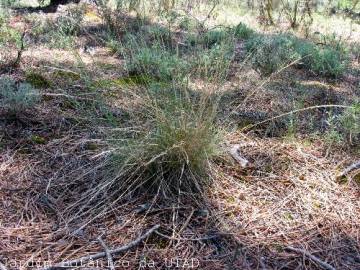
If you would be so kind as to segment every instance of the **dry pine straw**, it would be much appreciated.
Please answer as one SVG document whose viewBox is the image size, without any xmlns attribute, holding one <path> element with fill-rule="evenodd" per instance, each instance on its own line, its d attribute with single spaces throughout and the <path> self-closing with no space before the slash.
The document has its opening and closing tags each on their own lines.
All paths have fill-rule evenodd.
<svg viewBox="0 0 360 270">
<path fill-rule="evenodd" d="M 294 142 L 285 142 L 281 139 L 269 138 L 258 139 L 253 137 L 236 134 L 229 139 L 242 145 L 242 154 L 253 162 L 252 167 L 246 172 L 234 172 L 233 168 L 220 168 L 218 173 L 224 181 L 217 182 L 212 194 L 224 230 L 232 233 L 239 242 L 248 247 L 267 247 L 278 260 L 289 255 L 282 251 L 285 246 L 296 246 L 312 252 L 319 252 L 321 257 L 340 269 L 356 269 L 355 265 L 360 265 L 360 211 L 359 188 L 355 182 L 345 183 L 339 183 L 335 182 L 336 174 L 342 169 L 336 167 L 342 162 L 350 163 L 354 161 L 344 153 L 339 153 L 327 156 L 326 146 L 320 143 L 314 143 L 309 146 Z"/>
<path fill-rule="evenodd" d="M 310 263 L 301 256 L 284 250 L 286 246 L 298 247 L 311 252 L 338 269 L 354 269 L 359 262 L 360 213 L 359 188 L 354 182 L 342 184 L 335 182 L 337 166 L 347 156 L 343 153 L 326 155 L 326 147 L 319 143 L 308 146 L 298 143 L 271 138 L 260 139 L 250 135 L 232 134 L 228 138 L 231 143 L 240 143 L 243 155 L 252 162 L 252 166 L 245 171 L 236 165 L 214 165 L 213 170 L 217 178 L 209 195 L 214 208 L 213 217 L 198 219 L 191 208 L 177 211 L 161 211 L 149 216 L 138 215 L 129 209 L 136 207 L 141 201 L 114 209 L 114 214 L 103 220 L 98 220 L 75 236 L 69 237 L 69 232 L 75 228 L 54 229 L 54 216 L 38 205 L 29 183 L 39 165 L 39 160 L 24 159 L 21 154 L 4 154 L 1 161 L 0 176 L 1 180 L 0 235 L 1 259 L 14 259 L 24 261 L 32 259 L 60 261 L 77 258 L 92 253 L 103 251 L 96 238 L 103 233 L 108 247 L 115 248 L 132 241 L 153 224 L 160 223 L 168 235 L 175 238 L 194 238 L 203 236 L 215 226 L 221 231 L 232 235 L 242 250 L 234 257 L 234 242 L 230 240 L 221 252 L 218 246 L 224 243 L 176 240 L 170 241 L 159 236 L 150 237 L 143 245 L 115 258 L 129 261 L 136 267 L 140 257 L 145 255 L 156 260 L 160 269 L 163 259 L 179 256 L 185 258 L 200 257 L 202 268 L 222 269 L 225 264 L 231 263 L 235 266 L 256 268 L 265 265 L 271 269 L 278 265 L 288 265 L 290 270 L 307 265 L 308 269 L 318 269 L 316 264 Z"/>
<path fill-rule="evenodd" d="M 49 150 L 60 149 L 60 154 L 73 155 L 76 159 L 75 151 L 80 138 L 70 137 L 47 149 L 49 155 L 36 155 L 34 159 L 25 158 L 21 153 L 1 151 L 0 161 L 0 260 L 12 259 L 24 262 L 31 259 L 61 261 L 80 257 L 103 250 L 96 239 L 101 234 L 109 247 L 114 248 L 130 242 L 152 225 L 160 223 L 167 233 L 176 238 L 193 238 L 200 237 L 216 226 L 218 230 L 232 235 L 241 249 L 235 253 L 234 242 L 229 240 L 223 251 L 219 251 L 219 243 L 191 241 L 170 241 L 157 236 L 150 238 L 135 249 L 115 258 L 128 261 L 136 267 L 140 257 L 145 255 L 161 263 L 165 257 L 201 258 L 201 269 L 224 269 L 224 264 L 231 264 L 239 269 L 276 269 L 282 266 L 287 269 L 319 269 L 318 265 L 311 263 L 300 255 L 285 251 L 286 246 L 298 247 L 311 252 L 338 269 L 355 269 L 360 263 L 360 212 L 359 187 L 353 182 L 341 184 L 335 182 L 338 163 L 355 161 L 346 153 L 338 152 L 327 156 L 326 147 L 320 143 L 307 146 L 293 142 L 285 142 L 281 139 L 265 138 L 260 139 L 249 135 L 231 134 L 227 137 L 231 143 L 242 145 L 242 154 L 254 164 L 247 170 L 240 169 L 237 165 L 214 165 L 213 170 L 216 177 L 214 186 L 209 194 L 213 208 L 213 218 L 196 219 L 192 210 L 162 212 L 146 217 L 130 211 L 143 202 L 137 201 L 114 210 L 115 214 L 106 219 L 97 221 L 75 236 L 69 237 L 69 232 L 75 228 L 54 229 L 54 216 L 36 202 L 37 196 L 32 184 L 35 177 L 40 179 L 46 171 L 54 171 L 47 161 L 54 154 Z M 39 59 L 49 63 L 51 59 L 40 59 L 49 56 L 41 49 L 41 55 L 35 55 L 40 50 L 28 50 L 24 55 L 25 59 Z M 269 92 L 257 91 L 256 102 L 248 102 L 265 108 L 269 97 Z M 258 102 L 263 92 L 263 102 Z M 189 219 L 188 226 L 182 227 Z"/>
</svg>

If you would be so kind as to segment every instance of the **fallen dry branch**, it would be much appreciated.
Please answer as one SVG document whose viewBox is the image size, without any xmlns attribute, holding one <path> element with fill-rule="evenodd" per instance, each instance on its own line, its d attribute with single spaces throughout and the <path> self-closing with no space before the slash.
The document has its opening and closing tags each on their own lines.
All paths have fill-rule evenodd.
<svg viewBox="0 0 360 270">
<path fill-rule="evenodd" d="M 355 170 L 360 169 L 360 161 L 358 161 L 345 168 L 337 177 L 337 179 L 342 178 L 346 176 L 350 173 Z"/>
<path fill-rule="evenodd" d="M 106 254 L 107 259 L 110 270 L 115 270 L 114 262 L 111 254 L 110 250 L 100 236 L 99 235 L 98 240 L 99 242 L 104 249 Z"/>
<path fill-rule="evenodd" d="M 87 98 L 74 96 L 65 94 L 57 93 L 45 93 L 41 94 L 42 96 L 51 97 L 63 97 L 71 99 L 83 100 L 92 101 L 96 101 L 93 99 Z"/>
<path fill-rule="evenodd" d="M 72 266 L 77 266 L 93 260 L 99 259 L 107 256 L 107 252 L 102 252 L 95 254 L 79 258 L 79 259 L 72 260 L 63 262 L 53 266 L 43 269 L 44 270 L 52 270 L 62 268 L 68 268 Z M 160 226 L 161 225 L 157 224 L 150 229 L 144 234 L 140 236 L 140 237 L 129 243 L 113 250 L 109 250 L 108 254 L 112 255 L 120 253 L 128 250 L 138 245 L 139 244 L 157 230 Z"/>
<path fill-rule="evenodd" d="M 302 249 L 295 248 L 290 246 L 286 247 L 288 250 L 303 254 L 305 256 L 306 256 L 314 262 L 321 266 L 323 268 L 329 270 L 337 270 L 334 267 L 327 263 L 321 260 L 307 251 Z"/>
<path fill-rule="evenodd" d="M 156 234 L 160 236 L 170 240 L 183 241 L 202 241 L 209 240 L 213 239 L 218 238 L 221 236 L 219 235 L 214 235 L 205 237 L 197 238 L 179 238 L 168 236 L 157 231 L 155 231 Z"/>
<path fill-rule="evenodd" d="M 232 146 L 229 150 L 230 155 L 239 163 L 241 167 L 246 168 L 249 162 L 248 160 L 241 156 L 240 151 L 240 145 L 236 144 L 237 145 Z"/>
</svg>

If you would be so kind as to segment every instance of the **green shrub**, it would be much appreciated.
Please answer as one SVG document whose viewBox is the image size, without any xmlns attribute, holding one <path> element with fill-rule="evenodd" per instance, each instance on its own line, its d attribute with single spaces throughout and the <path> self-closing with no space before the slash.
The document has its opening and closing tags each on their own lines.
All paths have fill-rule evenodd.
<svg viewBox="0 0 360 270">
<path fill-rule="evenodd" d="M 252 54 L 251 60 L 254 68 L 263 75 L 269 75 L 294 61 L 299 58 L 299 54 L 295 51 L 294 46 L 295 41 L 293 37 L 289 35 L 275 35 L 271 36 L 257 35 L 247 41 L 246 46 L 247 50 Z"/>
<path fill-rule="evenodd" d="M 341 53 L 332 48 L 324 48 L 316 51 L 312 58 L 310 69 L 316 73 L 322 75 L 336 78 L 341 76 L 346 71 L 348 63 L 347 61 Z"/>
<path fill-rule="evenodd" d="M 342 48 L 335 48 L 328 46 L 318 46 L 312 43 L 308 42 L 301 42 L 299 41 L 296 47 L 296 50 L 302 58 L 302 62 L 306 68 L 319 75 L 337 78 L 341 76 L 347 69 L 349 60 L 347 54 Z"/>
<path fill-rule="evenodd" d="M 177 55 L 158 46 L 154 46 L 152 47 L 143 47 L 137 48 L 132 52 L 128 58 L 126 63 L 126 67 L 130 75 L 137 75 L 144 74 L 156 78 L 160 80 L 170 80 L 176 78 L 181 78 L 187 71 L 188 66 L 187 62 L 182 59 Z"/>
<path fill-rule="evenodd" d="M 0 47 L 5 47 L 10 45 L 8 44 L 13 44 L 17 46 L 18 48 L 20 47 L 21 37 L 21 33 L 17 30 L 14 29 L 10 27 L 5 23 L 1 25 L 0 26 Z"/>
<path fill-rule="evenodd" d="M 223 42 L 226 40 L 228 40 L 233 37 L 228 29 L 216 29 L 208 31 L 204 34 L 203 41 L 206 46 L 206 47 L 210 48 Z"/>
<path fill-rule="evenodd" d="M 354 138 L 359 138 L 360 134 L 360 103 L 357 103 L 353 105 L 353 107 L 348 109 L 341 115 L 340 120 L 341 126 L 345 133 L 349 137 L 351 142 Z"/>
<path fill-rule="evenodd" d="M 187 16 L 185 16 L 180 20 L 179 24 L 179 28 L 186 31 L 190 31 L 194 30 L 198 27 L 199 23 L 199 22 L 192 18 Z"/>
<path fill-rule="evenodd" d="M 239 23 L 234 29 L 234 35 L 236 38 L 247 39 L 251 38 L 255 33 L 254 30 L 253 30 L 247 26 L 247 25 L 243 23 Z"/>
<path fill-rule="evenodd" d="M 220 79 L 225 77 L 229 68 L 231 61 L 233 57 L 234 49 L 234 45 L 231 43 L 223 43 L 215 46 L 209 49 L 199 51 L 196 58 L 194 58 L 198 60 L 194 63 L 195 67 L 193 68 L 197 70 L 197 75 L 205 78 L 210 81 Z"/>
<path fill-rule="evenodd" d="M 37 90 L 33 88 L 30 84 L 25 83 L 21 83 L 17 84 L 11 79 L 7 77 L 2 77 L 0 80 L 0 107 L 5 109 L 8 113 L 14 114 L 19 113 L 27 109 L 32 107 L 36 104 L 39 99 L 39 94 Z"/>
<path fill-rule="evenodd" d="M 74 41 L 74 37 L 79 33 L 82 21 L 83 21 L 85 11 L 82 6 L 78 6 L 68 10 L 63 14 L 59 16 L 54 19 L 49 19 L 45 21 L 33 19 L 35 20 L 33 29 L 32 34 L 38 38 L 41 42 L 48 43 L 50 47 L 57 48 L 67 48 L 72 46 Z"/>
</svg>

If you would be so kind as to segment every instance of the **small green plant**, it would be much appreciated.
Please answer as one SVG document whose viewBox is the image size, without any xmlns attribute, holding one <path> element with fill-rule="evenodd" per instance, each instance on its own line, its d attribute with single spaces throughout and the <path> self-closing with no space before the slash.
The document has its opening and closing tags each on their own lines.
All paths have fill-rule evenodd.
<svg viewBox="0 0 360 270">
<path fill-rule="evenodd" d="M 194 69 L 197 71 L 196 75 L 205 78 L 210 81 L 213 80 L 222 79 L 226 77 L 231 61 L 233 57 L 234 49 L 234 43 L 221 43 L 211 48 L 204 51 L 204 50 L 199 51 L 197 57 L 197 61 L 193 63 L 195 65 Z"/>
<path fill-rule="evenodd" d="M 232 38 L 232 36 L 229 30 L 227 29 L 215 29 L 206 32 L 203 37 L 203 41 L 206 47 L 210 48 Z"/>
<path fill-rule="evenodd" d="M 43 76 L 42 75 L 35 72 L 30 72 L 26 74 L 26 82 L 32 85 L 33 87 L 38 88 L 49 88 L 51 85 L 50 81 L 49 81 Z"/>
<path fill-rule="evenodd" d="M 347 69 L 349 60 L 348 54 L 344 48 L 339 44 L 334 47 L 328 45 L 324 46 L 320 46 L 306 41 L 298 41 L 295 49 L 301 57 L 301 61 L 306 68 L 310 70 L 316 74 L 325 76 L 330 77 L 337 78 L 344 74 Z"/>
<path fill-rule="evenodd" d="M 346 134 L 351 142 L 355 139 L 359 139 L 360 133 L 360 103 L 355 103 L 352 107 L 348 109 L 341 115 L 340 120 L 341 125 Z"/>
<path fill-rule="evenodd" d="M 183 16 L 185 17 L 182 17 L 179 23 L 179 28 L 186 31 L 192 31 L 196 29 L 199 25 L 199 22 L 192 18 L 187 16 Z"/>
<path fill-rule="evenodd" d="M 187 62 L 182 59 L 177 55 L 159 46 L 155 45 L 151 47 L 143 47 L 135 48 L 128 57 L 126 64 L 126 67 L 130 75 L 137 75 L 144 74 L 164 81 L 182 77 L 186 73 L 188 65 Z"/>
<path fill-rule="evenodd" d="M 5 109 L 8 112 L 12 114 L 16 114 L 21 112 L 29 108 L 32 108 L 38 102 L 39 98 L 39 94 L 37 90 L 33 88 L 30 84 L 25 83 L 21 83 L 17 84 L 11 79 L 7 77 L 2 77 L 0 80 L 0 107 Z"/>
<path fill-rule="evenodd" d="M 1 3 L 0 5 L 0 27 L 1 27 L 6 23 L 7 23 L 9 15 L 9 12 L 7 8 L 1 6 Z"/>
<path fill-rule="evenodd" d="M 344 134 L 339 127 L 339 115 L 335 114 L 331 111 L 327 113 L 326 126 L 326 130 L 324 130 L 324 138 L 326 143 L 330 145 L 339 145 L 344 142 Z"/>
<path fill-rule="evenodd" d="M 294 38 L 289 35 L 275 35 L 271 36 L 257 35 L 247 41 L 246 46 L 247 50 L 252 54 L 252 64 L 256 71 L 257 71 L 263 75 L 267 76 L 296 60 L 299 58 L 299 54 L 295 51 L 294 46 Z"/>
<path fill-rule="evenodd" d="M 45 21 L 39 21 L 35 19 L 34 25 L 32 33 L 40 41 L 47 43 L 50 47 L 57 48 L 67 48 L 71 47 L 74 41 L 74 37 L 79 33 L 81 24 L 83 20 L 85 12 L 83 6 L 77 6 L 66 11 L 66 13 L 59 16 L 54 19 L 49 19 Z"/>
<path fill-rule="evenodd" d="M 245 39 L 245 40 L 250 38 L 255 34 L 254 30 L 253 30 L 247 26 L 247 25 L 243 23 L 239 23 L 234 29 L 234 36 L 237 38 Z"/>
<path fill-rule="evenodd" d="M 128 41 L 130 37 L 132 39 L 139 44 L 146 44 L 146 46 L 150 47 L 155 44 L 159 44 L 164 47 L 169 48 L 173 47 L 172 46 L 172 35 L 170 29 L 165 27 L 164 26 L 155 24 L 155 25 L 146 24 L 142 26 L 141 26 L 139 30 L 136 34 L 132 34 L 128 33 L 125 37 L 125 41 Z M 129 43 L 126 45 L 130 45 Z"/>
</svg>

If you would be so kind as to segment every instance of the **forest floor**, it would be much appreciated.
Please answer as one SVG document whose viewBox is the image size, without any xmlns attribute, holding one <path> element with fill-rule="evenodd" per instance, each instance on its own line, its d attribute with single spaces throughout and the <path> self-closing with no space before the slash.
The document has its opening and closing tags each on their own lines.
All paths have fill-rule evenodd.
<svg viewBox="0 0 360 270">
<path fill-rule="evenodd" d="M 220 88 L 221 98 L 218 111 L 219 125 L 223 131 L 226 144 L 223 148 L 239 144 L 240 154 L 250 162 L 245 169 L 230 157 L 213 163 L 211 167 L 215 180 L 211 188 L 205 191 L 207 209 L 194 204 L 152 203 L 152 198 L 146 194 L 131 197 L 125 202 L 108 206 L 106 214 L 90 216 L 88 210 L 85 215 L 71 216 L 68 211 L 84 188 L 78 179 L 92 175 L 110 148 L 105 142 L 106 133 L 123 123 L 128 111 L 136 111 L 140 96 L 128 94 L 128 89 L 139 86 L 127 83 L 123 57 L 104 41 L 104 26 L 94 6 L 88 4 L 82 26 L 71 48 L 53 48 L 42 42 L 42 36 L 29 35 L 29 42 L 22 55 L 20 66 L 7 75 L 17 81 L 29 81 L 30 75 L 39 74 L 44 80 L 37 86 L 43 98 L 38 105 L 15 119 L 0 117 L 0 261 L 9 269 L 43 269 L 46 263 L 50 265 L 105 251 L 97 237 L 101 237 L 111 249 L 123 246 L 137 238 L 158 223 L 161 228 L 133 248 L 113 256 L 118 269 L 174 269 L 178 268 L 213 269 L 322 269 L 325 262 L 337 269 L 360 269 L 360 184 L 359 175 L 340 180 L 336 177 L 342 170 L 359 159 L 359 142 L 338 142 L 326 135 L 329 111 L 322 108 L 291 114 L 296 127 L 289 125 L 289 119 L 266 120 L 293 110 L 314 106 L 338 104 L 348 105 L 360 97 L 359 62 L 353 58 L 350 70 L 339 79 L 329 79 L 292 66 L 267 78 L 262 77 L 246 61 L 247 56 L 243 39 L 236 41 L 235 52 L 227 79 L 219 85 L 200 79 L 190 81 L 194 93 L 211 92 L 213 88 Z M 10 24 L 13 28 L 34 30 L 34 23 L 59 16 L 68 6 L 61 6 L 59 14 L 33 13 L 30 20 L 19 15 L 11 17 Z M 91 262 L 79 269 L 107 269 Z M 91 102 L 100 97 L 107 107 L 106 111 Z M 305 251 L 310 253 L 321 261 L 312 260 Z M 95 262 L 105 264 L 107 259 L 103 258 Z M 72 185 L 63 185 L 64 181 L 73 181 Z M 352 42 L 357 42 L 358 38 L 355 32 Z M 256 125 L 246 129 L 248 124 Z"/>
</svg>

